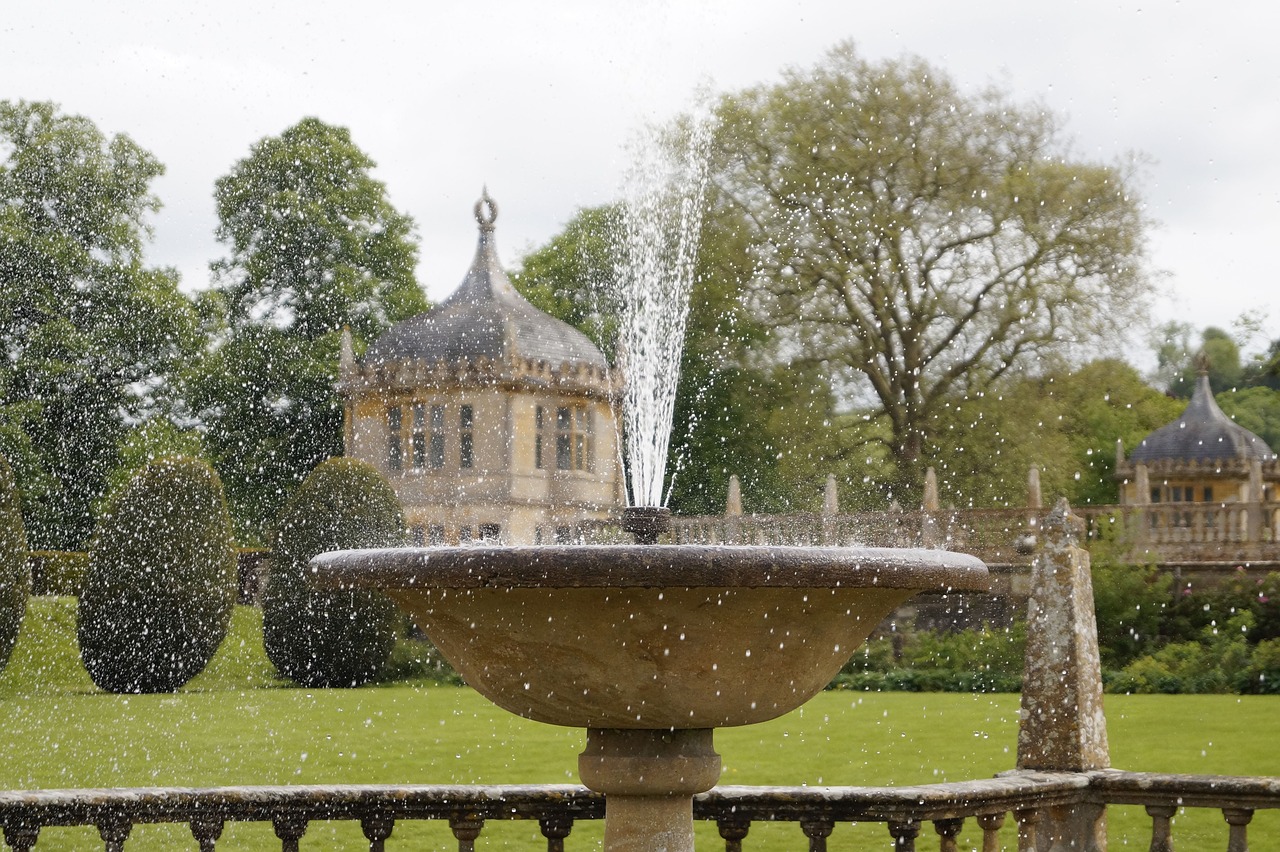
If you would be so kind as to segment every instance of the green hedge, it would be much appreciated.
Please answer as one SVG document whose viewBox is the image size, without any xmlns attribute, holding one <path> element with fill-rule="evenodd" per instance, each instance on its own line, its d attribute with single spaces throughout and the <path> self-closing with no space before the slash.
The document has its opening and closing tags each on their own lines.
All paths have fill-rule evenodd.
<svg viewBox="0 0 1280 852">
<path fill-rule="evenodd" d="M 110 501 L 98 525 L 90 552 L 90 563 L 77 611 L 77 634 L 82 660 L 94 683 L 111 692 L 162 692 L 175 690 L 203 670 L 226 635 L 236 593 L 236 571 L 229 516 L 218 475 L 203 461 L 175 456 L 146 465 Z"/>
<path fill-rule="evenodd" d="M 319 589 L 308 583 L 309 559 L 323 552 L 350 548 L 395 546 L 405 542 L 401 508 L 392 489 L 372 465 L 349 458 L 334 458 L 320 464 L 308 475 L 279 518 L 272 563 L 262 600 L 265 650 L 280 674 L 302 685 L 316 687 L 353 687 L 380 678 L 403 625 L 403 618 L 387 596 L 376 591 Z"/>
<path fill-rule="evenodd" d="M 15 479 L 7 458 L 0 454 L 0 670 L 4 669 L 15 644 L 25 613 L 31 585 L 31 579 L 27 556 L 27 541 L 21 513 L 20 501 Z"/>
<path fill-rule="evenodd" d="M 66 551 L 31 551 L 29 555 L 32 577 L 32 594 L 39 596 L 63 596 L 80 597 L 89 568 L 90 559 L 88 552 Z"/>
</svg>

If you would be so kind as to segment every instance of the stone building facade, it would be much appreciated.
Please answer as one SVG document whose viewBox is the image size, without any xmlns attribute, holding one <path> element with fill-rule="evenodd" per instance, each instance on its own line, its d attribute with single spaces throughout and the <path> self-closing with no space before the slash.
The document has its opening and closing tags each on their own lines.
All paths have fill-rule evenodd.
<svg viewBox="0 0 1280 852">
<path fill-rule="evenodd" d="M 475 258 L 461 285 L 448 299 L 426 313 L 391 326 L 357 361 L 348 338 L 344 343 L 337 386 L 345 404 L 345 454 L 369 462 L 382 471 L 399 496 L 415 543 L 454 544 L 485 539 L 512 545 L 561 541 L 576 524 L 613 517 L 625 501 L 619 457 L 618 381 L 600 350 L 580 331 L 536 309 L 515 290 L 496 258 L 493 236 L 497 207 L 486 194 L 475 206 L 480 235 Z"/>
</svg>

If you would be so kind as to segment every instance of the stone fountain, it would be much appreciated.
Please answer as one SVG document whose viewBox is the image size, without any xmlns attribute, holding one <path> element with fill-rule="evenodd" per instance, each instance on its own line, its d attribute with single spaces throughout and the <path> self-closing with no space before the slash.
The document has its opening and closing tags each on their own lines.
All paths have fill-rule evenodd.
<svg viewBox="0 0 1280 852">
<path fill-rule="evenodd" d="M 827 685 L 880 621 L 911 595 L 924 591 L 976 591 L 988 588 L 987 568 L 976 558 L 937 550 L 846 548 L 689 546 L 657 545 L 670 520 L 660 492 L 692 267 L 698 198 L 673 203 L 661 169 L 643 168 L 641 178 L 659 177 L 656 191 L 628 192 L 628 268 L 619 268 L 627 394 L 628 469 L 635 506 L 625 511 L 622 526 L 636 538 L 637 545 L 502 547 L 477 546 L 351 551 L 320 555 L 312 562 L 320 584 L 382 589 L 404 608 L 470 686 L 506 710 L 540 722 L 587 729 L 587 743 L 578 765 L 582 783 L 606 796 L 605 848 L 611 852 L 690 852 L 693 848 L 692 796 L 716 785 L 722 764 L 712 745 L 714 728 L 767 721 L 797 708 Z"/>
<path fill-rule="evenodd" d="M 472 687 L 506 710 L 537 721 L 587 729 L 587 746 L 578 763 L 583 784 L 606 795 L 605 849 L 610 850 L 693 850 L 692 796 L 716 785 L 721 762 L 712 745 L 713 729 L 765 721 L 792 711 L 822 689 L 885 616 L 917 591 L 985 591 L 988 571 L 978 559 L 944 551 L 915 549 L 678 546 L 652 545 L 419 548 L 338 552 L 317 557 L 312 564 L 324 583 L 384 590 L 402 606 Z"/>
</svg>

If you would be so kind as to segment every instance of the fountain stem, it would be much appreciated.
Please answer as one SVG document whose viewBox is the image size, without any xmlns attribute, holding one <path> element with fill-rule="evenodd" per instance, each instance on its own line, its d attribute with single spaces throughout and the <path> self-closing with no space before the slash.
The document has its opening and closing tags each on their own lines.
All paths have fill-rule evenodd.
<svg viewBox="0 0 1280 852">
<path fill-rule="evenodd" d="M 588 728 L 586 749 L 579 757 L 579 776 L 585 786 L 606 795 L 605 852 L 694 852 L 692 806 L 694 795 L 713 788 L 721 773 L 721 757 L 713 750 L 713 729 L 648 730 Z"/>
<path fill-rule="evenodd" d="M 665 507 L 642 507 L 633 506 L 623 509 L 621 528 L 632 535 L 637 545 L 649 545 L 656 544 L 659 537 L 669 531 L 671 526 L 671 511 Z"/>
</svg>

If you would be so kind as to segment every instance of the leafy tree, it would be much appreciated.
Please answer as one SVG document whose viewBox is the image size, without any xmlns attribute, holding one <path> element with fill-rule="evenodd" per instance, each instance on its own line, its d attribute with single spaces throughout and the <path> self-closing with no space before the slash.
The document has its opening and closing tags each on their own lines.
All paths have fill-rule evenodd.
<svg viewBox="0 0 1280 852">
<path fill-rule="evenodd" d="M 93 505 L 104 495 L 107 475 L 116 467 L 117 447 L 129 423 L 163 410 L 172 390 L 168 379 L 197 344 L 195 315 L 188 300 L 178 291 L 175 271 L 146 267 L 142 256 L 150 216 L 160 205 L 149 186 L 164 170 L 157 160 L 125 135 L 106 137 L 88 118 L 62 114 L 54 103 L 3 100 L 0 105 L 0 341 L 0 450 L 14 458 L 32 547 L 69 549 L 80 546 L 93 528 Z"/>
<path fill-rule="evenodd" d="M 748 511 L 775 511 L 820 497 L 825 470 L 818 476 L 803 438 L 820 437 L 818 426 L 834 406 L 827 383 L 813 370 L 793 370 L 752 357 L 763 329 L 744 308 L 740 293 L 750 259 L 735 240 L 736 226 L 726 219 L 704 223 L 695 284 L 692 291 L 667 467 L 671 509 L 682 514 L 721 513 L 724 509 L 729 475 L 740 475 Z M 611 294 L 618 229 L 617 206 L 582 209 L 554 238 L 522 259 L 520 270 L 512 276 L 514 285 L 537 307 L 585 332 L 608 354 L 615 349 L 617 307 Z"/>
<path fill-rule="evenodd" d="M 205 463 L 191 458 L 173 457 L 148 464 L 113 497 L 95 533 L 88 572 L 77 610 L 77 636 L 84 665 L 97 686 L 111 692 L 142 693 L 174 691 L 202 671 L 226 636 L 237 589 L 235 552 L 232 545 L 230 520 L 218 475 Z"/>
<path fill-rule="evenodd" d="M 1280 390 L 1262 386 L 1255 386 L 1216 394 L 1215 398 L 1222 410 L 1240 425 L 1262 438 L 1273 451 L 1280 452 Z"/>
<path fill-rule="evenodd" d="M 427 303 L 415 280 L 416 250 L 411 219 L 391 206 L 384 184 L 370 176 L 375 164 L 352 140 L 348 131 L 308 117 L 276 137 L 264 138 L 217 183 L 215 194 L 220 222 L 216 234 L 229 253 L 212 265 L 216 285 L 203 306 L 207 315 L 221 320 L 214 347 L 192 380 L 191 404 L 207 427 L 206 445 L 226 480 L 229 493 L 247 537 L 259 536 L 299 481 L 319 461 L 341 452 L 341 409 L 334 387 L 342 329 L 349 327 L 360 349 L 392 322 L 424 311 Z"/>
<path fill-rule="evenodd" d="M 1135 192 L 1132 165 L 1086 162 L 1073 157 L 1055 119 L 1039 106 L 1019 104 L 997 89 L 966 95 L 946 74 L 918 59 L 867 62 L 845 43 L 811 71 L 790 70 L 781 82 L 726 95 L 720 102 L 712 177 L 716 203 L 739 222 L 754 265 L 750 294 L 756 320 L 773 330 L 776 349 L 824 366 L 843 392 L 868 398 L 889 425 L 888 442 L 900 476 L 918 482 L 934 420 L 956 397 L 974 396 L 1015 371 L 1051 364 L 1053 359 L 1131 327 L 1152 285 L 1143 267 L 1147 221 Z"/>
<path fill-rule="evenodd" d="M 28 562 L 27 543 L 21 513 L 20 502 L 12 469 L 4 456 L 0 455 L 0 672 L 5 668 L 16 641 L 26 609 L 27 600 L 31 591 L 31 575 Z"/>
<path fill-rule="evenodd" d="M 329 590 L 314 588 L 308 583 L 309 559 L 321 553 L 338 549 L 397 546 L 405 540 L 400 505 L 390 486 L 370 464 L 349 458 L 332 458 L 315 467 L 295 493 L 279 519 L 271 569 L 263 598 L 263 626 L 265 651 L 281 675 L 307 687 L 356 687 L 378 676 L 392 651 L 401 619 L 390 599 L 380 592 L 364 590 Z"/>
</svg>

